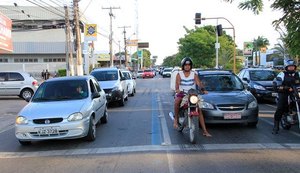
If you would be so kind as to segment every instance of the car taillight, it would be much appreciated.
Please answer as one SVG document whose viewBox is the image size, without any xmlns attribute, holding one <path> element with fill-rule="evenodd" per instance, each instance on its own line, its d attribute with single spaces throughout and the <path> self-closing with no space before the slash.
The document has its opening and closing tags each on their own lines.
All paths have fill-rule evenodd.
<svg viewBox="0 0 300 173">
<path fill-rule="evenodd" d="M 33 86 L 37 86 L 38 84 L 38 82 L 37 81 L 33 81 L 32 84 Z"/>
</svg>

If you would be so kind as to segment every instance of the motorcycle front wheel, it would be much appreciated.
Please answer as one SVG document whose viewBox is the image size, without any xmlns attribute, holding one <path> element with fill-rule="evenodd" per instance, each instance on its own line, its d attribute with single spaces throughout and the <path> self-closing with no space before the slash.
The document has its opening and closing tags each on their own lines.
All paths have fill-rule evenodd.
<svg viewBox="0 0 300 173">
<path fill-rule="evenodd" d="M 189 141 L 193 144 L 195 144 L 199 134 L 199 125 L 198 121 L 199 121 L 198 117 L 195 117 L 193 116 L 189 118 L 189 128 L 190 126 L 189 131 Z"/>
</svg>

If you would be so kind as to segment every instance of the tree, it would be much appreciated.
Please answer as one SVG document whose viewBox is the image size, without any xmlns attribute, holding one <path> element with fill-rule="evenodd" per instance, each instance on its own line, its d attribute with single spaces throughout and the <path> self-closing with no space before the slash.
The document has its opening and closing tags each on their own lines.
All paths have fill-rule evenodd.
<svg viewBox="0 0 300 173">
<path fill-rule="evenodd" d="M 203 27 L 197 27 L 194 29 L 188 30 L 190 29 L 185 28 L 186 32 L 187 32 L 183 38 L 180 38 L 178 43 L 179 47 L 179 52 L 175 58 L 180 64 L 180 60 L 185 57 L 191 57 L 193 60 L 195 68 L 211 68 L 215 67 L 215 56 L 216 58 L 215 49 L 215 44 L 216 40 L 215 27 L 213 26 L 205 26 Z M 233 49 L 235 45 L 232 38 L 224 32 L 224 34 L 218 38 L 221 45 L 220 51 L 219 53 L 222 58 L 219 59 L 220 65 L 224 66 L 233 56 Z"/>
<path fill-rule="evenodd" d="M 260 57 L 260 52 L 262 48 L 267 48 L 267 46 L 271 45 L 269 44 L 269 40 L 266 38 L 262 36 L 258 36 L 258 38 L 253 40 L 255 55 L 256 53 L 255 57 L 257 58 L 256 61 L 256 63 L 257 61 L 259 65 L 260 63 L 259 64 Z M 257 54 L 258 51 L 258 56 Z"/>
<path fill-rule="evenodd" d="M 290 56 L 291 55 L 297 57 L 300 55 L 300 19 L 300 1 L 298 0 L 272 0 L 274 1 L 272 5 L 271 6 L 274 10 L 281 11 L 283 12 L 283 16 L 277 20 L 273 21 L 273 23 L 276 28 L 280 26 L 282 24 L 285 28 L 287 32 L 286 37 L 285 35 L 284 41 L 288 48 Z M 264 5 L 262 0 L 246 0 L 246 1 L 239 3 L 239 8 L 244 9 L 252 10 L 255 14 L 259 14 L 263 9 L 263 5 Z M 234 1 L 235 0 L 223 0 L 230 3 Z"/>
<path fill-rule="evenodd" d="M 145 49 L 140 50 L 144 53 L 142 53 L 143 55 L 143 67 L 148 68 L 150 67 L 152 63 L 151 58 L 150 60 L 151 55 L 150 51 L 146 49 Z M 136 52 L 131 56 L 136 57 L 137 57 L 137 52 Z M 138 64 L 142 63 L 141 62 L 140 58 L 139 60 L 138 58 Z"/>
</svg>

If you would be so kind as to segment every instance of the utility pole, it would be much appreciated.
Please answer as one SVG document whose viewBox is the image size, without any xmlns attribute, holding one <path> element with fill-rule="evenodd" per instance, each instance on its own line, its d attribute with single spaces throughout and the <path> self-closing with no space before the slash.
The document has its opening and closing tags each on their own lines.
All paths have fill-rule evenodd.
<svg viewBox="0 0 300 173">
<path fill-rule="evenodd" d="M 118 41 L 119 45 L 119 66 L 121 69 L 121 63 L 122 65 L 121 58 L 121 50 L 120 41 Z"/>
<path fill-rule="evenodd" d="M 124 28 L 123 32 L 124 36 L 124 47 L 125 61 L 125 67 L 128 67 L 127 52 L 127 48 L 126 39 L 127 41 L 126 36 L 126 28 L 130 28 L 130 26 L 125 26 L 121 27 L 118 28 Z"/>
<path fill-rule="evenodd" d="M 76 43 L 77 51 L 76 49 L 77 61 L 77 75 L 83 75 L 83 70 L 82 57 L 81 40 L 81 34 L 79 24 L 79 9 L 78 4 L 79 0 L 73 0 L 74 12 L 74 17 L 75 29 L 76 39 Z"/>
<path fill-rule="evenodd" d="M 112 23 L 112 17 L 114 17 L 113 13 L 112 12 L 113 9 L 120 9 L 120 7 L 110 7 L 108 8 L 101 8 L 104 9 L 108 9 L 110 10 L 109 14 L 110 18 L 110 35 L 109 39 L 110 53 L 110 66 L 112 67 L 114 66 L 113 62 L 114 64 L 113 60 L 113 56 L 112 53 L 113 55 L 112 48 L 113 50 L 112 46 L 113 38 Z"/>
<path fill-rule="evenodd" d="M 65 15 L 66 31 L 66 36 L 67 52 L 67 76 L 74 76 L 74 72 L 73 55 L 73 50 L 71 44 L 71 37 L 70 33 L 71 35 L 70 26 L 71 28 L 69 18 L 68 7 L 66 6 L 64 6 L 65 11 Z"/>
</svg>

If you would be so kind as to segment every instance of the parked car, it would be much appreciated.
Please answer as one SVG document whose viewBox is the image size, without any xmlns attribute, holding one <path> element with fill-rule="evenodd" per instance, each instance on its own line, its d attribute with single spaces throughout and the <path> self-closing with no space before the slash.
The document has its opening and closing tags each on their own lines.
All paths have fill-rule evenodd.
<svg viewBox="0 0 300 173">
<path fill-rule="evenodd" d="M 19 96 L 19 97 L 24 99 L 31 98 L 34 93 L 38 87 L 38 83 L 37 80 L 32 77 L 29 73 L 23 72 L 16 72 L 10 71 L 12 72 L 0 72 L 0 96 Z"/>
<path fill-rule="evenodd" d="M 143 78 L 143 75 L 144 71 L 142 70 L 138 70 L 137 74 L 137 78 Z"/>
<path fill-rule="evenodd" d="M 92 75 L 97 79 L 100 84 L 100 86 L 104 89 L 108 103 L 117 102 L 120 106 L 124 106 L 125 102 L 128 98 L 128 86 L 127 86 L 125 78 L 122 73 L 120 69 L 114 68 L 99 68 L 92 70 L 91 75 Z"/>
<path fill-rule="evenodd" d="M 273 81 L 276 76 L 276 72 L 274 70 L 267 68 L 266 69 L 262 68 L 245 68 L 247 69 L 242 69 L 238 74 L 239 77 L 247 87 L 250 92 L 258 99 L 256 100 L 268 100 L 275 101 L 277 94 L 274 90 L 273 85 Z"/>
<path fill-rule="evenodd" d="M 136 83 L 135 79 L 130 71 L 122 71 L 123 74 L 125 78 L 128 88 L 128 94 L 130 94 L 130 96 L 134 96 L 134 95 L 136 92 Z"/>
<path fill-rule="evenodd" d="M 173 68 L 165 68 L 162 73 L 163 78 L 167 77 L 171 77 L 171 75 Z"/>
<path fill-rule="evenodd" d="M 200 79 L 208 92 L 208 94 L 202 95 L 203 101 L 201 108 L 205 118 L 205 122 L 209 124 L 228 123 L 246 123 L 252 127 L 256 127 L 258 120 L 258 104 L 255 98 L 244 86 L 241 80 L 233 73 L 229 71 L 217 70 L 199 70 L 198 73 Z"/>
<path fill-rule="evenodd" d="M 29 144 L 33 141 L 39 140 L 60 139 L 80 138 L 85 137 L 87 140 L 92 141 L 96 139 L 96 123 L 107 123 L 107 110 L 105 93 L 103 89 L 101 89 L 96 79 L 92 76 L 74 76 L 72 77 L 62 77 L 49 79 L 41 84 L 41 85 L 31 99 L 25 99 L 30 102 L 20 111 L 16 119 L 15 126 L 15 135 L 21 144 L 25 145 Z"/>
<path fill-rule="evenodd" d="M 154 74 L 152 70 L 150 69 L 146 69 L 148 70 L 144 70 L 143 75 L 142 77 L 145 78 L 153 78 L 154 76 Z"/>
</svg>

